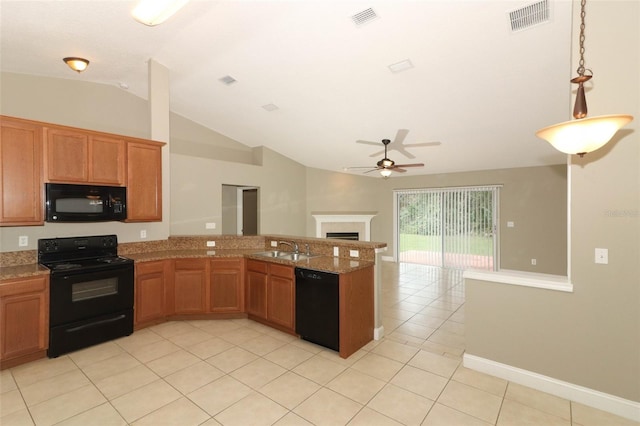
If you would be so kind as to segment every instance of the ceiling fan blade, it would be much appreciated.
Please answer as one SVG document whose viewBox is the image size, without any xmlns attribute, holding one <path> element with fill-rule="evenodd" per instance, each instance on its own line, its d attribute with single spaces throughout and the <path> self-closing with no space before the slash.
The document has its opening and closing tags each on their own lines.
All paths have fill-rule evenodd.
<svg viewBox="0 0 640 426">
<path fill-rule="evenodd" d="M 399 145 L 401 145 L 409 132 L 409 130 L 407 129 L 398 129 L 396 136 L 393 142 L 394 144 L 396 143 Z"/>
<path fill-rule="evenodd" d="M 356 143 L 364 144 L 368 145 L 379 146 L 380 144 L 380 142 L 376 142 L 363 140 L 356 140 Z"/>
<path fill-rule="evenodd" d="M 393 170 L 393 172 L 405 173 L 407 170 L 401 168 L 395 167 L 391 170 Z"/>
<path fill-rule="evenodd" d="M 370 157 L 376 157 L 383 154 L 384 152 L 384 150 L 377 152 L 370 155 Z"/>
<path fill-rule="evenodd" d="M 382 169 L 380 168 L 375 168 L 368 170 L 362 173 L 365 174 L 375 171 Z"/>
<path fill-rule="evenodd" d="M 352 166 L 350 167 L 346 167 L 342 170 L 347 170 L 364 169 L 369 169 L 373 166 Z"/>
<path fill-rule="evenodd" d="M 392 166 L 392 168 L 401 168 L 418 167 L 424 167 L 424 164 L 422 163 L 414 163 L 412 164 L 400 164 Z"/>
<path fill-rule="evenodd" d="M 436 146 L 441 145 L 441 142 L 437 141 L 435 141 L 433 142 L 418 143 L 412 144 L 405 144 L 404 147 L 419 147 L 432 146 Z"/>
<path fill-rule="evenodd" d="M 404 146 L 397 147 L 395 148 L 391 148 L 393 149 L 399 153 L 405 156 L 410 159 L 416 158 L 415 155 L 412 154 L 404 148 L 406 145 Z"/>
</svg>

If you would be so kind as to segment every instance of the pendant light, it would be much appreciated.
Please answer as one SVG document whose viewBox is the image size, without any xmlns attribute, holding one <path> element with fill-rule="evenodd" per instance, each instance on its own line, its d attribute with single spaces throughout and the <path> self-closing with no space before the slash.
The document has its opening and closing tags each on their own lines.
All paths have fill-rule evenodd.
<svg viewBox="0 0 640 426">
<path fill-rule="evenodd" d="M 139 0 L 136 6 L 131 12 L 133 17 L 139 22 L 149 26 L 153 26 L 161 24 L 173 15 L 186 4 L 190 0 Z"/>
<path fill-rule="evenodd" d="M 572 79 L 571 83 L 578 84 L 578 88 L 573 113 L 574 120 L 563 122 L 536 131 L 537 136 L 548 141 L 556 149 L 564 153 L 582 156 L 603 146 L 612 138 L 619 129 L 633 120 L 633 116 L 623 114 L 598 116 L 587 119 L 587 108 L 584 83 L 590 80 L 593 75 L 591 70 L 585 69 L 584 63 L 585 19 L 585 10 L 586 0 L 581 0 L 581 19 L 579 43 L 580 47 L 580 55 L 579 66 L 577 70 L 578 76 Z"/>
</svg>

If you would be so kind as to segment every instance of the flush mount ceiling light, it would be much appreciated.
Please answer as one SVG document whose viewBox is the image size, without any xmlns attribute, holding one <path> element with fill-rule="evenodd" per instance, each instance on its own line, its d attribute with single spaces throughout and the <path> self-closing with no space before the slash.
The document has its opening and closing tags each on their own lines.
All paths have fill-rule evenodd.
<svg viewBox="0 0 640 426">
<path fill-rule="evenodd" d="M 573 113 L 574 120 L 564 122 L 543 128 L 536 132 L 537 136 L 548 141 L 555 149 L 568 154 L 576 154 L 581 157 L 588 153 L 596 150 L 605 145 L 615 134 L 621 128 L 633 120 L 633 116 L 624 114 L 608 115 L 587 118 L 587 107 L 584 87 L 584 83 L 591 79 L 593 75 L 592 71 L 584 68 L 585 12 L 586 0 L 581 0 L 580 49 L 580 57 L 579 66 L 577 70 L 578 76 L 571 80 L 573 84 L 578 84 L 578 88 Z"/>
<path fill-rule="evenodd" d="M 86 59 L 77 57 L 67 57 L 62 59 L 64 60 L 63 61 L 73 70 L 79 73 L 85 70 L 88 66 L 90 62 Z"/>
<path fill-rule="evenodd" d="M 186 4 L 189 0 L 140 0 L 135 8 L 131 12 L 132 16 L 139 22 L 149 26 L 154 26 L 162 23 L 168 19 Z"/>
</svg>

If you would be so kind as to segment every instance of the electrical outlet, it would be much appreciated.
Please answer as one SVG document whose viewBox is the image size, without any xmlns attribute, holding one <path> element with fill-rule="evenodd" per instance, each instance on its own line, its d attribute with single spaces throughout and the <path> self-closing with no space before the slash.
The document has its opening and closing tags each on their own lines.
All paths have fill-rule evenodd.
<svg viewBox="0 0 640 426">
<path fill-rule="evenodd" d="M 147 234 L 146 230 L 141 230 L 140 233 L 140 238 L 143 239 L 147 238 Z"/>
<path fill-rule="evenodd" d="M 19 236 L 19 239 L 18 244 L 20 247 L 24 247 L 28 246 L 28 236 Z"/>
<path fill-rule="evenodd" d="M 207 247 L 215 247 L 216 243 L 215 241 L 207 241 L 206 244 Z"/>
<path fill-rule="evenodd" d="M 333 247 L 333 255 L 336 257 L 340 256 L 339 255 L 339 247 Z"/>
<path fill-rule="evenodd" d="M 537 260 L 533 258 L 531 260 L 531 265 L 536 266 L 537 264 Z"/>
<path fill-rule="evenodd" d="M 205 228 L 208 229 L 216 229 L 216 223 L 214 222 L 209 222 L 205 224 Z"/>
<path fill-rule="evenodd" d="M 276 247 L 278 246 L 278 242 L 276 241 L 270 241 L 270 246 L 272 247 Z"/>
<path fill-rule="evenodd" d="M 608 264 L 608 249 L 604 248 L 596 248 L 595 251 L 595 263 L 600 264 Z"/>
<path fill-rule="evenodd" d="M 516 227 L 515 226 L 515 225 L 513 221 L 508 221 L 507 223 L 507 227 L 510 228 Z"/>
<path fill-rule="evenodd" d="M 359 251 L 357 250 L 349 250 L 350 256 L 351 257 L 359 257 Z"/>
</svg>

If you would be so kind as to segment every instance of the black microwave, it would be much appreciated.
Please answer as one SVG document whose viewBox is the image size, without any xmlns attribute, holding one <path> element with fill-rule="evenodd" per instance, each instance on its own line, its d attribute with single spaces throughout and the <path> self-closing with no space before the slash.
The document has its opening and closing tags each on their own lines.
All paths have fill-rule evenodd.
<svg viewBox="0 0 640 426">
<path fill-rule="evenodd" d="M 45 183 L 45 221 L 50 222 L 89 222 L 112 221 L 121 221 L 126 219 L 126 187 L 84 185 L 68 184 Z"/>
</svg>

